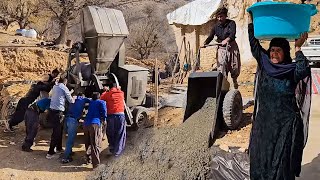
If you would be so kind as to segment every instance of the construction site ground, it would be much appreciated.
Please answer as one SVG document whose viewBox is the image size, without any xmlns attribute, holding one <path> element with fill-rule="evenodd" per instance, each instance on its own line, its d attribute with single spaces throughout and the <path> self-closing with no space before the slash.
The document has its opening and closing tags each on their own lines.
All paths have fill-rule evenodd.
<svg viewBox="0 0 320 180">
<path fill-rule="evenodd" d="M 90 166 L 83 164 L 84 147 L 83 140 L 83 133 L 79 130 L 74 149 L 75 153 L 75 157 L 72 163 L 65 165 L 61 164 L 59 160 L 49 160 L 45 159 L 50 141 L 51 129 L 40 129 L 32 153 L 23 152 L 21 149 L 25 134 L 25 126 L 23 121 L 18 127 L 15 133 L 7 134 L 3 132 L 4 126 L 0 126 L 0 147 L 1 151 L 0 156 L 1 160 L 0 167 L 0 179 L 49 179 L 60 179 L 64 178 L 71 179 L 84 179 L 92 170 Z M 21 97 L 25 95 L 30 87 L 30 81 L 35 81 L 39 80 L 46 74 L 50 73 L 51 70 L 57 67 L 63 70 L 66 66 L 67 58 L 67 54 L 63 52 L 54 51 L 36 47 L 26 47 L 33 46 L 39 41 L 18 36 L 14 36 L 11 32 L 1 31 L 1 42 L 0 60 L 1 68 L 0 75 L 1 91 L 0 100 L 2 104 L 11 100 L 11 97 L 15 97 L 17 101 Z M 242 147 L 243 149 L 247 148 L 250 129 L 250 124 L 251 110 L 250 108 L 245 111 L 244 117 L 245 121 L 241 126 L 240 130 L 222 134 L 220 139 L 216 140 L 216 145 L 220 146 L 226 150 L 230 146 Z M 173 128 L 181 125 L 184 113 L 184 108 L 164 107 L 159 110 L 159 123 L 160 128 Z M 256 67 L 254 62 L 243 67 L 243 73 L 240 78 L 241 85 L 240 89 L 244 97 L 252 97 L 252 80 L 254 75 L 251 66 Z M 127 58 L 128 63 L 142 66 L 151 69 L 154 67 L 154 60 L 138 60 L 131 58 Z M 164 80 L 159 87 L 160 96 L 167 93 L 171 85 L 170 81 Z M 1 106 L 1 119 L 7 117 L 7 107 Z M 102 163 L 108 164 L 108 159 L 102 152 Z M 18 44 L 11 43 L 16 39 L 24 40 L 24 44 Z M 160 69 L 164 70 L 164 63 L 159 61 Z M 107 148 L 107 141 L 103 140 L 103 149 Z M 151 125 L 153 118 L 153 113 L 149 112 Z M 128 135 L 136 133 L 128 131 Z M 128 142 L 130 146 L 134 142 Z"/>
<path fill-rule="evenodd" d="M 92 171 L 92 167 L 83 163 L 84 147 L 83 133 L 80 128 L 75 143 L 74 149 L 75 154 L 73 162 L 68 164 L 61 164 L 59 159 L 48 160 L 45 158 L 50 141 L 51 129 L 40 129 L 31 153 L 21 151 L 21 146 L 25 136 L 25 127 L 23 122 L 19 126 L 15 133 L 3 133 L 4 125 L 0 125 L 0 179 L 35 179 L 39 180 L 46 179 L 84 179 L 90 175 Z M 0 35 L 2 42 L 6 47 L 0 48 L 0 76 L 1 90 L 0 94 L 1 112 L 1 118 L 3 119 L 7 116 L 6 108 L 2 104 L 11 100 L 11 97 L 19 98 L 25 95 L 30 87 L 29 81 L 36 81 L 56 67 L 64 70 L 67 60 L 67 54 L 63 52 L 59 52 L 35 47 L 10 47 L 15 45 L 11 43 L 14 39 L 23 37 L 18 37 L 1 30 Z M 126 151 L 120 162 L 130 159 L 135 149 L 138 140 L 144 141 L 143 137 L 144 133 L 148 134 L 152 133 L 153 137 L 161 138 L 150 140 L 152 148 L 163 148 L 153 144 L 162 143 L 166 144 L 160 135 L 168 138 L 171 133 L 173 138 L 181 137 L 181 135 L 171 132 L 169 128 L 176 128 L 181 126 L 184 113 L 183 108 L 165 107 L 159 110 L 159 122 L 161 122 L 157 128 L 150 126 L 137 132 L 132 131 L 128 131 L 128 138 Z M 319 140 L 316 129 L 319 124 L 317 120 L 320 116 L 318 110 L 315 110 L 315 106 L 319 107 L 320 101 L 320 97 L 314 96 L 313 101 L 310 129 L 309 141 L 306 149 L 303 164 L 302 177 L 318 177 L 314 179 L 319 179 L 319 174 L 315 174 L 312 170 L 316 169 L 320 172 L 318 168 L 320 163 L 318 154 L 320 151 Z M 220 137 L 215 141 L 215 146 L 227 151 L 232 147 L 237 147 L 244 151 L 248 146 L 249 138 L 251 127 L 251 118 L 253 110 L 253 106 L 249 106 L 244 111 L 243 120 L 238 130 L 221 133 Z M 244 99 L 252 99 L 253 95 L 253 83 L 256 64 L 253 60 L 243 64 L 241 74 L 239 78 L 239 89 Z M 110 158 L 106 156 L 107 140 L 103 140 L 101 160 L 109 168 L 116 165 L 119 159 Z M 127 57 L 128 63 L 139 65 L 149 68 L 153 68 L 154 64 L 154 60 L 146 60 L 140 61 Z M 172 84 L 168 81 L 164 81 L 160 86 L 160 95 L 166 94 Z M 183 143 L 189 145 L 188 141 L 193 142 L 195 137 L 188 137 L 179 144 Z M 150 124 L 152 124 L 153 117 L 153 113 L 149 113 L 150 117 Z M 205 148 L 204 144 L 195 148 Z M 131 167 L 130 171 L 134 171 L 137 167 Z M 203 150 L 206 154 L 212 151 Z M 37 44 L 36 40 L 29 44 Z M 160 69 L 165 66 L 160 63 Z M 204 139 L 203 135 L 196 137 Z"/>
</svg>

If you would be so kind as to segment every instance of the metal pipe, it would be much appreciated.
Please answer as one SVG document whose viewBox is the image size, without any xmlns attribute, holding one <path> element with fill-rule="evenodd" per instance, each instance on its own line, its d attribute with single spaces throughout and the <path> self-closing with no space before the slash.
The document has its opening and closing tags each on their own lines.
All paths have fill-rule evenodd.
<svg viewBox="0 0 320 180">
<path fill-rule="evenodd" d="M 133 122 L 132 120 L 133 118 L 133 116 L 130 109 L 129 108 L 126 104 L 125 100 L 123 100 L 124 102 L 125 109 L 127 113 L 129 119 L 132 125 Z M 120 86 L 117 78 L 115 74 L 113 73 L 110 74 L 114 77 L 114 78 L 116 85 L 117 88 L 120 88 Z"/>
</svg>

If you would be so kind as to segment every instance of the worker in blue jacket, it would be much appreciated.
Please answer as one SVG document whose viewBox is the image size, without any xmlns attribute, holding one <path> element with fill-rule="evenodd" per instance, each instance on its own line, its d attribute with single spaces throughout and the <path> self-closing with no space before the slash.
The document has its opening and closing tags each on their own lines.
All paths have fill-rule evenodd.
<svg viewBox="0 0 320 180">
<path fill-rule="evenodd" d="M 93 167 L 93 168 L 97 168 L 99 166 L 100 162 L 100 158 L 99 158 L 102 139 L 101 122 L 105 123 L 107 117 L 107 113 L 106 102 L 102 100 L 100 100 L 100 93 L 94 91 L 91 102 L 89 104 L 88 112 L 85 119 L 84 124 L 84 129 L 85 143 L 87 162 L 92 161 Z"/>
<path fill-rule="evenodd" d="M 62 158 L 62 163 L 68 163 L 72 161 L 73 161 L 72 156 L 72 146 L 73 148 L 75 138 L 77 134 L 78 122 L 82 115 L 85 104 L 90 102 L 90 99 L 84 97 L 83 93 L 79 93 L 75 99 L 75 102 L 69 104 L 67 112 L 65 116 L 65 126 L 67 129 L 68 137 L 66 143 L 66 147 L 64 153 L 63 160 Z"/>
<path fill-rule="evenodd" d="M 39 129 L 39 114 L 45 112 L 45 110 L 49 109 L 51 100 L 48 98 L 44 98 L 30 105 L 29 106 L 25 113 L 24 117 L 26 128 L 26 135 L 25 140 L 22 146 L 22 150 L 26 152 L 32 152 L 31 146 L 33 145 L 34 141 Z"/>
</svg>

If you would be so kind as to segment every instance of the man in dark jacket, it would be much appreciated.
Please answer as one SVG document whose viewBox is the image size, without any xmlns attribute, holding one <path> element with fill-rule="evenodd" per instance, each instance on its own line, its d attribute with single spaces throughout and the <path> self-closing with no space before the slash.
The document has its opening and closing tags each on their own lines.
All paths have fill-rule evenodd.
<svg viewBox="0 0 320 180">
<path fill-rule="evenodd" d="M 48 86 L 40 82 L 36 83 L 38 84 L 33 84 L 26 95 L 18 101 L 17 107 L 16 107 L 15 111 L 8 122 L 8 127 L 6 127 L 5 132 L 14 132 L 14 131 L 13 127 L 17 125 L 23 121 L 25 113 L 29 105 L 35 101 L 39 96 L 40 95 L 40 91 L 44 91 L 48 89 Z"/>
<path fill-rule="evenodd" d="M 54 69 L 51 74 L 47 75 L 49 77 L 44 80 L 32 85 L 28 92 L 24 97 L 19 100 L 15 111 L 8 122 L 8 127 L 3 131 L 8 132 L 14 132 L 14 128 L 12 127 L 16 126 L 24 120 L 24 115 L 29 105 L 35 101 L 41 94 L 44 94 L 41 99 L 44 98 L 48 98 L 48 95 L 52 88 L 55 82 L 55 78 L 59 75 L 59 71 L 56 69 Z"/>
<path fill-rule="evenodd" d="M 217 42 L 221 44 L 218 45 L 217 54 L 217 68 L 226 78 L 230 72 L 234 87 L 236 90 L 238 87 L 237 79 L 240 73 L 240 68 L 241 66 L 239 49 L 237 44 L 235 40 L 236 38 L 236 24 L 234 20 L 227 19 L 228 10 L 224 7 L 217 9 L 216 17 L 218 21 L 213 27 L 208 37 L 204 43 L 204 48 L 213 40 L 214 36 L 217 36 Z"/>
<path fill-rule="evenodd" d="M 30 105 L 26 111 L 24 118 L 25 119 L 26 131 L 26 137 L 24 142 L 22 146 L 22 150 L 27 152 L 31 152 L 32 151 L 31 146 L 33 145 L 34 141 L 35 138 L 38 132 L 39 126 L 39 114 L 44 112 L 45 110 L 49 109 L 51 100 L 47 98 L 44 98 Z"/>
<path fill-rule="evenodd" d="M 49 97 L 49 93 L 54 85 L 55 84 L 55 80 L 58 76 L 60 72 L 59 71 L 57 68 L 55 69 L 50 73 L 52 74 L 49 74 L 45 77 L 44 78 L 42 81 L 40 81 L 42 84 L 47 85 L 47 89 L 43 91 L 40 92 L 40 99 L 44 98 L 48 98 Z"/>
</svg>

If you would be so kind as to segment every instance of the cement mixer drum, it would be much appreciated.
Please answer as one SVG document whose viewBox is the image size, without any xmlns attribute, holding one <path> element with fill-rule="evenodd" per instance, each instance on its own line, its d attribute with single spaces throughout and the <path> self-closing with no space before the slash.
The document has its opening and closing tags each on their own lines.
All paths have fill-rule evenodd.
<svg viewBox="0 0 320 180">
<path fill-rule="evenodd" d="M 95 6 L 88 6 L 83 9 L 81 18 L 82 22 L 82 34 L 83 40 L 86 45 L 86 50 L 88 54 L 92 68 L 93 68 L 93 73 L 98 75 L 107 73 L 119 50 L 123 43 L 125 38 L 129 35 L 129 32 L 122 12 L 115 9 L 103 8 Z"/>
</svg>

